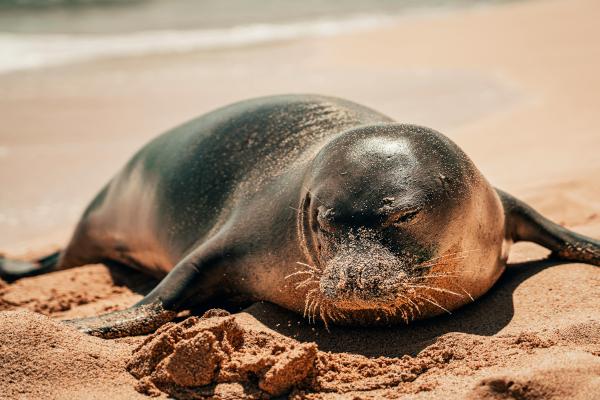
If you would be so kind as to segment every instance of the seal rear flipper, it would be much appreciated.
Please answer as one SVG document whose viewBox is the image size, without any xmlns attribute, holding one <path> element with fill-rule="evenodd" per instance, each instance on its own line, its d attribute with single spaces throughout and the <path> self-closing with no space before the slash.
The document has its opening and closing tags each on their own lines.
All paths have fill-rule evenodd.
<svg viewBox="0 0 600 400">
<path fill-rule="evenodd" d="M 11 282 L 21 278 L 42 274 L 53 271 L 57 267 L 61 252 L 55 252 L 44 257 L 31 261 L 20 260 L 7 258 L 0 256 L 0 278 L 6 281 Z"/>
<path fill-rule="evenodd" d="M 577 233 L 567 229 L 551 221 L 544 217 L 527 204 L 504 192 L 497 189 L 499 195 L 504 207 L 506 218 L 506 233 L 508 238 L 516 242 L 521 241 L 530 241 L 541 245 L 551 250 L 551 257 L 569 261 L 586 263 L 600 266 L 600 241 Z"/>
</svg>

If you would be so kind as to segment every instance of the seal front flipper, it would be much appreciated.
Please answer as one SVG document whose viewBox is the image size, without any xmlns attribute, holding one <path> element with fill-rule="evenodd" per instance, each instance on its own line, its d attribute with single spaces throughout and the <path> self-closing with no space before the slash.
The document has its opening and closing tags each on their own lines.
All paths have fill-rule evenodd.
<svg viewBox="0 0 600 400">
<path fill-rule="evenodd" d="M 174 319 L 178 312 L 203 303 L 218 293 L 223 286 L 225 274 L 219 271 L 224 267 L 222 261 L 228 253 L 215 246 L 211 246 L 209 242 L 190 254 L 177 264 L 171 272 L 147 295 L 139 302 L 130 308 L 94 317 L 63 321 L 83 332 L 95 336 L 110 338 L 139 335 L 151 333 L 165 323 Z"/>
<path fill-rule="evenodd" d="M 551 257 L 569 261 L 586 263 L 600 266 L 600 241 L 577 233 L 567 229 L 551 221 L 544 217 L 527 204 L 504 192 L 497 189 L 499 195 L 504 207 L 506 218 L 506 228 L 507 238 L 515 242 L 522 241 L 530 241 L 541 245 L 551 250 Z"/>
<path fill-rule="evenodd" d="M 145 305 L 136 305 L 127 309 L 106 314 L 100 316 L 62 321 L 65 323 L 74 327 L 80 331 L 95 336 L 105 338 L 114 338 L 147 334 L 152 332 L 157 329 L 162 325 L 174 319 L 178 312 L 165 310 L 159 302 Z"/>
<path fill-rule="evenodd" d="M 51 254 L 33 261 L 29 261 L 6 258 L 0 255 L 0 278 L 6 281 L 11 282 L 21 278 L 37 275 L 52 271 L 57 267 L 60 256 L 60 252 L 55 252 Z"/>
</svg>

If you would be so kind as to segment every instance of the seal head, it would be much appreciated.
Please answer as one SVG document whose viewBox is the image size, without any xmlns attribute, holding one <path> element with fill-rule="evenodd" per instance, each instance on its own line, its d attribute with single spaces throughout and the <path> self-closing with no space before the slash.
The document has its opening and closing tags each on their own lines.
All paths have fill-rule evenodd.
<svg viewBox="0 0 600 400">
<path fill-rule="evenodd" d="M 315 158 L 307 178 L 302 223 L 308 253 L 315 269 L 313 295 L 321 307 L 335 308 L 341 314 L 355 310 L 383 310 L 390 314 L 399 314 L 404 320 L 416 318 L 419 303 L 443 311 L 453 306 L 452 302 L 469 300 L 481 290 L 476 288 L 452 286 L 452 278 L 458 272 L 469 254 L 469 237 L 479 232 L 468 232 L 462 228 L 470 226 L 477 205 L 473 198 L 482 194 L 481 176 L 466 155 L 446 137 L 430 129 L 407 124 L 383 124 L 355 128 L 342 133 L 321 150 Z M 489 244 L 493 246 L 502 241 L 502 230 L 498 228 Z"/>
</svg>

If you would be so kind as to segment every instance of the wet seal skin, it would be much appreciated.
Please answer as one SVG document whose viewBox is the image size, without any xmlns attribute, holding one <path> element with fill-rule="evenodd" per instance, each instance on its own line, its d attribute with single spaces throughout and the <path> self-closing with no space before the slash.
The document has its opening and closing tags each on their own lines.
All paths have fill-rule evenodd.
<svg viewBox="0 0 600 400">
<path fill-rule="evenodd" d="M 439 132 L 420 126 L 397 123 L 378 112 L 346 100 L 313 95 L 270 96 L 244 101 L 213 111 L 159 136 L 139 151 L 100 192 L 85 211 L 66 249 L 32 263 L 0 258 L 0 276 L 7 281 L 52 270 L 108 261 L 139 269 L 163 280 L 139 303 L 126 310 L 69 322 L 85 332 L 106 338 L 152 332 L 180 312 L 218 298 L 265 300 L 303 314 L 310 320 L 327 324 L 377 325 L 407 323 L 457 309 L 487 292 L 504 270 L 510 244 L 529 240 L 550 249 L 554 258 L 600 265 L 600 242 L 568 230 L 552 222 L 510 195 L 492 187 L 460 148 Z"/>
</svg>

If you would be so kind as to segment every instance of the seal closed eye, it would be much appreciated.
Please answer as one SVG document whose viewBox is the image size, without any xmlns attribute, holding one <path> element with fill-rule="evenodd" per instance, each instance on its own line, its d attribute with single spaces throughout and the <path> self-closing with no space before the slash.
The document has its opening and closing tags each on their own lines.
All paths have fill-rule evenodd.
<svg viewBox="0 0 600 400">
<path fill-rule="evenodd" d="M 504 270 L 510 244 L 529 240 L 550 249 L 552 258 L 600 265 L 600 242 L 558 226 L 507 193 L 493 189 L 461 149 L 443 135 L 429 128 L 399 123 L 366 107 L 337 98 L 309 95 L 289 95 L 253 99 L 218 109 L 161 135 L 139 151 L 100 192 L 84 212 L 66 249 L 34 262 L 0 259 L 0 277 L 8 280 L 91 263 L 111 261 L 142 270 L 163 280 L 141 301 L 127 310 L 67 322 L 96 336 L 113 337 L 147 333 L 173 318 L 178 311 L 199 306 L 219 296 L 269 301 L 324 323 L 370 325 L 408 322 L 454 310 L 487 292 Z"/>
</svg>

